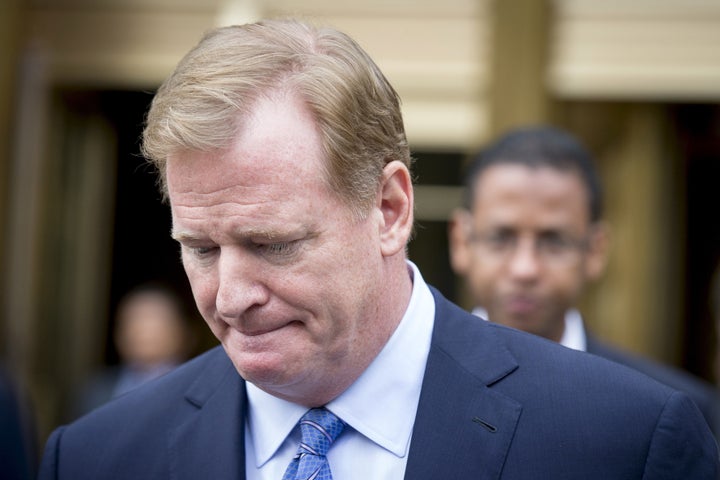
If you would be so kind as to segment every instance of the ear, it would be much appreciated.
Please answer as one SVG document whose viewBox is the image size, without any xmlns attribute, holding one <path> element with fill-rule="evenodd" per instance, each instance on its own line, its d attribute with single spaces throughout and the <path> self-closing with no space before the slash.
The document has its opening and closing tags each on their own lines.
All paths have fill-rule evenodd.
<svg viewBox="0 0 720 480">
<path fill-rule="evenodd" d="M 450 219 L 448 223 L 449 249 L 450 262 L 453 270 L 457 275 L 464 276 L 469 269 L 470 255 L 467 238 L 467 232 L 471 214 L 466 209 L 458 208 L 453 211 Z"/>
<path fill-rule="evenodd" d="M 588 248 L 586 266 L 586 274 L 589 279 L 594 281 L 602 276 L 606 268 L 609 254 L 610 242 L 610 230 L 609 225 L 605 222 L 598 222 L 591 227 Z"/>
<path fill-rule="evenodd" d="M 404 251 L 413 229 L 414 214 L 414 196 L 411 178 L 408 168 L 400 161 L 393 161 L 384 166 L 383 177 L 379 192 L 379 205 L 382 216 L 380 227 L 380 233 L 381 251 L 384 256 L 391 256 L 399 252 Z"/>
</svg>

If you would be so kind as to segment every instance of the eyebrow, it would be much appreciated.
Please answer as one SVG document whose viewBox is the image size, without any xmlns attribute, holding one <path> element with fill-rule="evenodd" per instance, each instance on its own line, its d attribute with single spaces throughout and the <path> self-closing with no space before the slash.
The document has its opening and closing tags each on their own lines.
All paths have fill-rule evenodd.
<svg viewBox="0 0 720 480">
<path fill-rule="evenodd" d="M 183 242 L 198 240 L 198 237 L 188 232 L 182 231 L 177 231 L 173 228 L 170 233 L 171 238 L 172 238 L 178 242 L 182 243 Z"/>
<path fill-rule="evenodd" d="M 202 242 L 210 239 L 210 236 L 204 233 L 198 232 L 192 230 L 180 229 L 175 229 L 173 226 L 170 233 L 171 238 L 178 242 L 182 244 Z"/>
<path fill-rule="evenodd" d="M 235 232 L 236 236 L 247 238 L 259 238 L 268 240 L 272 240 L 294 234 L 293 230 L 280 230 L 273 228 L 248 228 Z M 172 229 L 170 235 L 175 240 L 180 243 L 198 241 L 207 236 L 203 235 L 201 236 L 189 231 Z"/>
</svg>

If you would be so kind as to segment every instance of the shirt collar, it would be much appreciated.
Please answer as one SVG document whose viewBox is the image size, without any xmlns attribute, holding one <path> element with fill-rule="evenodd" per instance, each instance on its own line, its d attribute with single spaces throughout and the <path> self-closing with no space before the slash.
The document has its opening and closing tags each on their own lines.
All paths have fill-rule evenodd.
<svg viewBox="0 0 720 480">
<path fill-rule="evenodd" d="M 560 342 L 562 345 L 575 350 L 586 351 L 587 347 L 587 342 L 586 335 L 581 315 L 576 309 L 570 309 L 565 316 L 565 328 Z"/>
<path fill-rule="evenodd" d="M 435 311 L 434 298 L 416 266 L 408 261 L 408 270 L 413 280 L 412 294 L 406 311 L 399 325 L 383 349 L 357 380 L 341 395 L 325 406 L 358 432 L 400 458 L 407 454 L 418 403 L 433 327 Z M 256 455 L 255 462 L 259 468 L 273 456 L 308 408 L 272 396 L 248 382 L 247 389 L 249 404 L 248 420 Z"/>
<path fill-rule="evenodd" d="M 564 320 L 564 327 L 563 334 L 559 343 L 564 346 L 575 350 L 586 351 L 587 347 L 587 340 L 582 317 L 577 309 L 571 309 L 566 312 Z M 472 311 L 473 314 L 480 317 L 485 320 L 488 320 L 488 313 L 483 307 L 475 307 Z"/>
</svg>

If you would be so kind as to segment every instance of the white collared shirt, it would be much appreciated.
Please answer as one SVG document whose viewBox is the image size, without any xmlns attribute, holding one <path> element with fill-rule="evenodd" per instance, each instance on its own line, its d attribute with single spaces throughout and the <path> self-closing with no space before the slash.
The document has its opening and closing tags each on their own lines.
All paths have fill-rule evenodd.
<svg viewBox="0 0 720 480">
<path fill-rule="evenodd" d="M 408 307 L 399 325 L 383 349 L 358 379 L 341 395 L 325 406 L 344 421 L 349 425 L 328 451 L 328 457 L 334 480 L 396 480 L 404 477 L 408 454 L 433 327 L 435 311 L 434 298 L 416 266 L 408 261 L 408 270 L 413 279 L 413 289 Z M 300 439 L 299 429 L 295 427 L 306 408 L 272 396 L 249 383 L 247 389 L 249 402 L 248 419 L 245 428 L 246 475 L 248 480 L 277 480 L 281 478 L 295 453 Z"/>
<path fill-rule="evenodd" d="M 566 312 L 564 320 L 564 327 L 563 334 L 559 343 L 564 346 L 575 350 L 586 351 L 587 347 L 587 339 L 582 318 L 578 310 L 571 309 Z M 487 312 L 484 308 L 477 307 L 472 310 L 473 314 L 489 321 Z"/>
</svg>

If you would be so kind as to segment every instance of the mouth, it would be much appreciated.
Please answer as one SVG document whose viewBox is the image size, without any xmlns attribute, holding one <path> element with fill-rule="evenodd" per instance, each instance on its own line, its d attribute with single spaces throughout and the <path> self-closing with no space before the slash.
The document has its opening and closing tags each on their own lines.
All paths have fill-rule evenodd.
<svg viewBox="0 0 720 480">
<path fill-rule="evenodd" d="M 296 320 L 292 320 L 287 322 L 269 326 L 265 325 L 258 328 L 254 328 L 246 326 L 238 326 L 234 328 L 244 336 L 249 337 L 257 337 L 273 333 L 282 330 L 286 328 L 301 323 Z"/>
<path fill-rule="evenodd" d="M 538 302 L 532 298 L 526 297 L 515 297 L 508 300 L 506 304 L 507 311 L 514 316 L 525 316 L 531 314 L 537 310 L 538 306 Z"/>
</svg>

